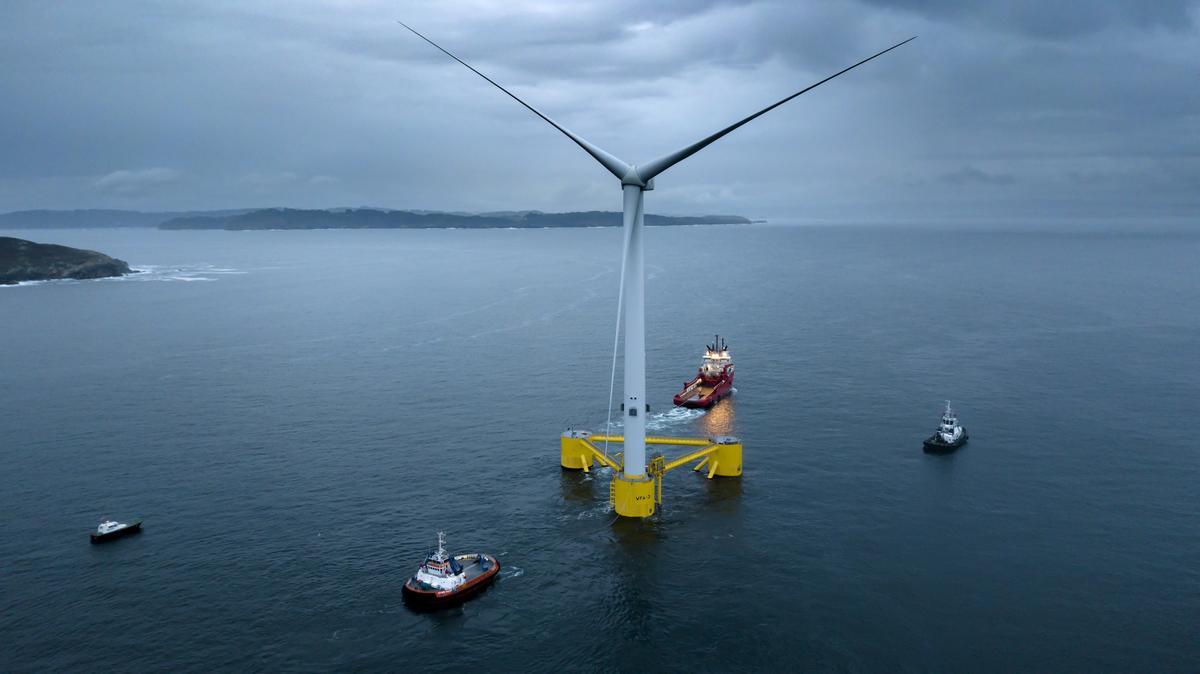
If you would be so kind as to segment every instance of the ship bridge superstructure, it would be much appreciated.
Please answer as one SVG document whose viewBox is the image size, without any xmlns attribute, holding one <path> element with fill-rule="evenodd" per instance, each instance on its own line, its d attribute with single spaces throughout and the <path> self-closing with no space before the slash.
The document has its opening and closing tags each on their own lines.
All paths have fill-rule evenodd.
<svg viewBox="0 0 1200 674">
<path fill-rule="evenodd" d="M 448 590 L 456 588 L 463 583 L 463 567 L 457 559 L 449 555 L 445 547 L 445 533 L 438 531 L 438 548 L 429 554 L 424 562 L 419 568 L 415 576 L 416 581 L 428 587 L 440 590 Z"/>
<path fill-rule="evenodd" d="M 706 346 L 706 350 L 703 357 L 700 372 L 705 378 L 710 380 L 720 377 L 728 368 L 732 369 L 732 360 L 725 340 L 716 335 L 714 339 L 714 343 Z"/>
</svg>

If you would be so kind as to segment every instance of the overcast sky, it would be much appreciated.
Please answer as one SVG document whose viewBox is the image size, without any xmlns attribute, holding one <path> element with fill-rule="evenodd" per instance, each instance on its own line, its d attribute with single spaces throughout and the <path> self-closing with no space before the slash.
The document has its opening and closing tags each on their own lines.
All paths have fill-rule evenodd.
<svg viewBox="0 0 1200 674">
<path fill-rule="evenodd" d="M 919 39 L 790 102 L 661 175 L 647 198 L 647 211 L 680 214 L 731 213 L 776 219 L 1071 218 L 1146 217 L 1200 218 L 1200 0 L 819 1 L 801 2 L 486 0 L 432 3 L 337 0 L 242 0 L 195 2 L 60 2 L 0 1 L 0 211 L 34 208 L 200 209 L 279 205 L 297 207 L 372 206 L 456 210 L 619 210 L 620 186 L 604 169 L 545 123 L 395 23 L 403 19 L 574 131 L 630 163 L 642 163 L 688 143 L 904 38 Z"/>
</svg>

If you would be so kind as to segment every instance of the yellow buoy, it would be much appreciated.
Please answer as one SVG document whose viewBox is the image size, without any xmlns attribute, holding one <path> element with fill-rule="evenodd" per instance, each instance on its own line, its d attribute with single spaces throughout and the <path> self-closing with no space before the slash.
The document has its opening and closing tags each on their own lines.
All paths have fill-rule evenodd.
<svg viewBox="0 0 1200 674">
<path fill-rule="evenodd" d="M 619 516 L 630 517 L 644 518 L 653 515 L 655 511 L 655 481 L 646 475 L 636 476 L 614 475 L 611 485 L 611 495 L 614 509 Z"/>
<path fill-rule="evenodd" d="M 561 455 L 560 464 L 564 469 L 587 470 L 594 465 L 594 460 L 590 445 L 587 440 L 590 434 L 586 431 L 573 431 L 565 431 L 560 438 Z"/>
</svg>

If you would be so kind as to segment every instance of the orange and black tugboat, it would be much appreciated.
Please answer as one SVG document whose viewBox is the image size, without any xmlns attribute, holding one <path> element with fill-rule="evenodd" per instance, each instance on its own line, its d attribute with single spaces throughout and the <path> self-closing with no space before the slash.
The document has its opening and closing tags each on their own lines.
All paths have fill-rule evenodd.
<svg viewBox="0 0 1200 674">
<path fill-rule="evenodd" d="M 500 570 L 500 562 L 493 556 L 480 553 L 450 556 L 446 551 L 444 532 L 438 532 L 438 548 L 429 554 L 413 576 L 403 585 L 403 597 L 408 604 L 417 608 L 434 609 L 452 605 L 467 599 L 490 584 Z"/>
<path fill-rule="evenodd" d="M 714 343 L 707 346 L 701 365 L 695 378 L 685 383 L 682 391 L 674 397 L 674 405 L 683 407 L 708 409 L 733 391 L 734 368 L 727 345 L 718 335 L 714 339 Z"/>
</svg>

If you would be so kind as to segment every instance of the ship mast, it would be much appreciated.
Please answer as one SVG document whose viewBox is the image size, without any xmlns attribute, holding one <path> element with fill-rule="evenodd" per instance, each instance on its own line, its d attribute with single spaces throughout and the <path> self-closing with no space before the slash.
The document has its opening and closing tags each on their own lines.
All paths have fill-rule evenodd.
<svg viewBox="0 0 1200 674">
<path fill-rule="evenodd" d="M 438 531 L 438 547 L 434 557 L 436 561 L 443 562 L 441 561 L 446 561 L 447 557 L 445 546 L 445 533 L 442 531 Z"/>
</svg>

